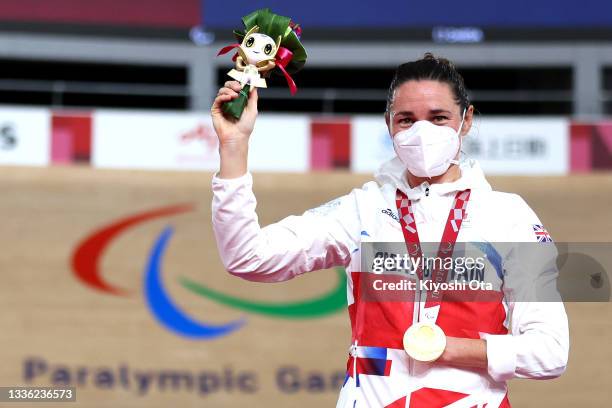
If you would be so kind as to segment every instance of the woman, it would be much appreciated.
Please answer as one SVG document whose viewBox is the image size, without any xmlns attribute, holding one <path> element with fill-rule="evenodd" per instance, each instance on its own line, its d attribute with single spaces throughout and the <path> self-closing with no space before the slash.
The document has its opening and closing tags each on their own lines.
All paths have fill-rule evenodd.
<svg viewBox="0 0 612 408">
<path fill-rule="evenodd" d="M 376 176 L 377 182 L 370 182 L 346 195 L 298 216 L 292 216 L 260 229 L 255 211 L 256 201 L 252 191 L 252 178 L 247 169 L 248 142 L 257 114 L 257 91 L 253 90 L 242 118 L 236 122 L 222 116 L 220 105 L 237 97 L 240 86 L 230 81 L 219 91 L 212 108 L 214 126 L 220 141 L 220 171 L 213 178 L 213 227 L 223 263 L 229 272 L 248 280 L 270 282 L 287 280 L 306 272 L 342 265 L 346 267 L 349 287 L 348 303 L 352 329 L 352 340 L 346 380 L 341 390 L 338 407 L 509 407 L 506 380 L 516 377 L 544 379 L 557 377 L 565 371 L 569 345 L 567 319 L 562 302 L 511 302 L 506 298 L 510 279 L 522 265 L 516 254 L 504 254 L 503 273 L 498 270 L 495 292 L 500 295 L 496 302 L 463 302 L 429 303 L 433 297 L 421 298 L 422 302 L 363 302 L 361 287 L 369 276 L 361 268 L 361 243 L 366 242 L 440 242 L 442 230 L 445 242 L 537 242 L 534 226 L 541 226 L 539 219 L 518 195 L 492 191 L 477 163 L 472 160 L 458 161 L 462 140 L 472 127 L 474 108 L 469 101 L 462 77 L 448 60 L 426 54 L 423 59 L 400 65 L 390 86 L 385 119 L 398 157 L 382 165 Z M 433 362 L 410 355 L 410 328 L 426 323 L 442 333 L 443 344 Z M 555 277 L 556 269 L 547 272 Z"/>
</svg>

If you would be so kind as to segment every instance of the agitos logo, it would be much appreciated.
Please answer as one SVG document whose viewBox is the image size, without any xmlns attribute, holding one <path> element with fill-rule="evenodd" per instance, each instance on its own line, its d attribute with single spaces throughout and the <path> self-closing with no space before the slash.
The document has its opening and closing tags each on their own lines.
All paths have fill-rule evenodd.
<svg viewBox="0 0 612 408">
<path fill-rule="evenodd" d="M 248 321 L 245 317 L 219 325 L 198 321 L 192 318 L 177 306 L 165 289 L 163 283 L 161 266 L 164 254 L 173 233 L 172 227 L 167 226 L 157 237 L 149 253 L 143 275 L 143 283 L 142 294 L 150 311 L 160 324 L 176 334 L 195 339 L 211 339 L 232 333 L 245 325 Z M 108 246 L 121 234 L 127 230 L 147 221 L 193 211 L 194 206 L 186 204 L 160 208 L 132 215 L 115 221 L 96 230 L 79 243 L 72 256 L 72 268 L 75 275 L 81 282 L 90 288 L 115 296 L 130 296 L 131 292 L 106 282 L 103 278 L 99 267 L 101 258 Z M 346 301 L 345 294 L 346 278 L 342 269 L 336 269 L 338 281 L 334 288 L 318 297 L 301 301 L 282 303 L 252 301 L 215 290 L 184 277 L 179 278 L 180 285 L 186 290 L 207 299 L 237 310 L 278 318 L 291 319 L 303 319 L 316 318 L 331 314 L 345 307 Z"/>
</svg>

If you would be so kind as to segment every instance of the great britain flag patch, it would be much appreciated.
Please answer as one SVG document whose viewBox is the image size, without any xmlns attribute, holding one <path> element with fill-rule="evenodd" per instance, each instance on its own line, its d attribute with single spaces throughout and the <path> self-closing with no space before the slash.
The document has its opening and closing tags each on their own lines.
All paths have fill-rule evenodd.
<svg viewBox="0 0 612 408">
<path fill-rule="evenodd" d="M 533 224 L 533 230 L 538 242 L 553 242 L 553 241 L 550 235 L 543 225 L 537 224 Z"/>
</svg>

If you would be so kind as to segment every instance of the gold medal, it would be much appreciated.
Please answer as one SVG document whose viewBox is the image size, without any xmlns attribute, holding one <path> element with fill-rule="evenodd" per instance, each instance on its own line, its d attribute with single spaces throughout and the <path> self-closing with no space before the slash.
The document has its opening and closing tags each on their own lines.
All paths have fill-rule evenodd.
<svg viewBox="0 0 612 408">
<path fill-rule="evenodd" d="M 434 361 L 441 356 L 446 346 L 446 337 L 442 329 L 434 323 L 426 322 L 419 322 L 414 324 L 406 330 L 403 339 L 404 348 L 408 355 L 415 360 L 423 362 L 430 362 Z"/>
</svg>

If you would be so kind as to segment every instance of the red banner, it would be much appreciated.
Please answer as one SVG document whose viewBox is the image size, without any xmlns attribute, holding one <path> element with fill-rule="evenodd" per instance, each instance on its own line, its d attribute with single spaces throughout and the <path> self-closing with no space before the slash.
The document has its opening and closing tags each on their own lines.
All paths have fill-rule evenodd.
<svg viewBox="0 0 612 408">
<path fill-rule="evenodd" d="M 88 24 L 113 25 L 121 26 L 132 25 L 146 27 L 188 28 L 199 24 L 201 15 L 200 8 L 202 3 L 198 0 L 176 0 L 172 1 L 164 0 L 91 0 L 87 1 L 79 0 L 1 0 L 0 5 L 0 21 L 49 23 Z"/>
</svg>

